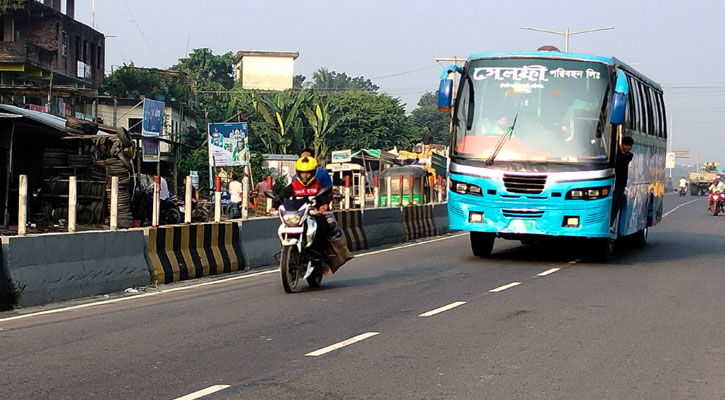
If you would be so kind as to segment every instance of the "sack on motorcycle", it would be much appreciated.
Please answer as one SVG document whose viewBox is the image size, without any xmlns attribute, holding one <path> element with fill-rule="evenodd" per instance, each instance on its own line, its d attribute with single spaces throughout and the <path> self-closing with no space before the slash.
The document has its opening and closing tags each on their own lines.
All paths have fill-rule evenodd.
<svg viewBox="0 0 725 400">
<path fill-rule="evenodd" d="M 333 273 L 337 271 L 340 267 L 348 261 L 353 258 L 353 256 L 347 247 L 345 238 L 341 235 L 336 239 L 330 239 L 328 243 L 328 252 L 325 262 Z"/>
</svg>

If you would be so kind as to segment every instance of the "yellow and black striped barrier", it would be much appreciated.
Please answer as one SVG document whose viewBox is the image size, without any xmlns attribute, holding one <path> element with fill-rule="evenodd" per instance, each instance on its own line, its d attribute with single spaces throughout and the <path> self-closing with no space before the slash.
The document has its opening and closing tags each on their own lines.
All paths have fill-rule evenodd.
<svg viewBox="0 0 725 400">
<path fill-rule="evenodd" d="M 362 227 L 362 214 L 360 210 L 338 210 L 333 212 L 338 222 L 339 228 L 343 234 L 346 240 L 349 251 L 355 251 L 369 248 L 368 247 L 367 239 Z"/>
<path fill-rule="evenodd" d="M 406 237 L 406 241 L 436 235 L 435 225 L 433 221 L 433 205 L 409 205 L 403 207 L 402 210 L 403 224 Z"/>
<path fill-rule="evenodd" d="M 244 259 L 240 244 L 239 227 L 234 221 L 227 223 L 208 223 L 151 228 L 148 232 L 148 254 L 157 283 L 168 283 L 207 276 L 243 270 L 245 266 Z"/>
</svg>

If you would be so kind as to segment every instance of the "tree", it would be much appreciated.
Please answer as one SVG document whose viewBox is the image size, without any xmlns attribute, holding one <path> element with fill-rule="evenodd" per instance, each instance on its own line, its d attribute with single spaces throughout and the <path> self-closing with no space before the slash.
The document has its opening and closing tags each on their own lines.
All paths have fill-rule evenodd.
<svg viewBox="0 0 725 400">
<path fill-rule="evenodd" d="M 306 78 L 304 75 L 295 75 L 293 78 L 293 88 L 296 89 L 302 89 Z"/>
<path fill-rule="evenodd" d="M 336 128 L 339 122 L 330 112 L 330 107 L 329 98 L 325 96 L 321 96 L 316 99 L 312 107 L 305 107 L 304 113 L 310 126 L 314 133 L 313 144 L 314 153 L 318 160 L 325 161 L 328 151 L 328 137 Z"/>
<path fill-rule="evenodd" d="M 262 116 L 266 124 L 262 126 L 263 132 L 258 132 L 266 137 L 265 142 L 270 152 L 278 151 L 283 154 L 287 154 L 288 149 L 293 146 L 301 147 L 305 145 L 302 138 L 303 128 L 300 112 L 305 103 L 309 101 L 309 92 L 305 90 L 300 90 L 295 97 L 292 91 L 281 92 L 275 93 L 273 97 L 267 97 L 259 96 L 254 90 L 252 93 L 252 102 L 256 111 Z"/>
<path fill-rule="evenodd" d="M 379 88 L 378 86 L 373 84 L 372 81 L 361 76 L 353 78 L 349 77 L 344 73 L 331 72 L 327 69 L 323 67 L 318 69 L 313 75 L 313 88 L 323 91 L 333 92 L 334 91 L 359 90 L 363 91 L 376 92 Z"/>
<path fill-rule="evenodd" d="M 436 93 L 427 92 L 423 94 L 418 102 L 418 108 L 414 109 L 409 117 L 410 122 L 421 136 L 425 127 L 429 127 L 434 137 L 434 143 L 448 144 L 450 140 L 450 115 L 447 113 L 439 112 L 437 108 L 437 90 Z"/>
<path fill-rule="evenodd" d="M 333 134 L 329 136 L 328 146 L 334 150 L 374 148 L 389 149 L 395 146 L 408 149 L 415 143 L 418 135 L 406 117 L 404 108 L 399 99 L 383 94 L 359 91 L 351 91 L 335 95 L 331 101 L 330 113 L 336 115 L 339 122 Z"/>
</svg>

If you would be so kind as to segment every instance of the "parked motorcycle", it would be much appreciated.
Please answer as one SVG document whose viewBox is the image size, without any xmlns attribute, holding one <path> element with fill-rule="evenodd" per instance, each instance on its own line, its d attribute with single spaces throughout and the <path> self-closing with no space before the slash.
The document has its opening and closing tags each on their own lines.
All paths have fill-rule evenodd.
<svg viewBox="0 0 725 400">
<path fill-rule="evenodd" d="M 712 192 L 709 197 L 709 211 L 711 211 L 714 217 L 723 211 L 723 194 L 718 192 Z"/>
<path fill-rule="evenodd" d="M 687 188 L 685 187 L 679 187 L 678 193 L 680 194 L 678 195 L 682 197 L 686 196 L 687 190 Z"/>
<path fill-rule="evenodd" d="M 325 268 L 322 264 L 327 246 L 327 238 L 325 233 L 318 231 L 318 226 L 325 226 L 324 217 L 317 209 L 316 200 L 330 189 L 325 187 L 315 196 L 288 199 L 284 199 L 278 211 L 281 224 L 278 229 L 278 235 L 281 242 L 280 270 L 283 289 L 288 293 L 299 292 L 299 280 L 306 280 L 310 288 L 320 287 Z M 264 193 L 268 198 L 276 199 L 270 190 Z"/>
</svg>

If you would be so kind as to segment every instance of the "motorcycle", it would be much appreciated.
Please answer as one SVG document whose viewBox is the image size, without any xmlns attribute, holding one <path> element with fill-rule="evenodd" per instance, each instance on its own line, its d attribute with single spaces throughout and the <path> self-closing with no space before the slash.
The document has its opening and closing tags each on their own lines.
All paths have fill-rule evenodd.
<svg viewBox="0 0 725 400">
<path fill-rule="evenodd" d="M 679 196 L 683 197 L 686 196 L 687 188 L 685 187 L 679 187 L 678 194 L 679 192 Z"/>
<path fill-rule="evenodd" d="M 712 192 L 709 197 L 709 211 L 711 211 L 714 217 L 723 211 L 723 194 L 718 192 Z"/>
<path fill-rule="evenodd" d="M 317 210 L 316 200 L 330 189 L 324 187 L 317 195 L 308 197 L 297 197 L 283 200 L 278 212 L 281 223 L 278 229 L 278 235 L 281 242 L 280 265 L 280 270 L 283 289 L 287 293 L 293 293 L 299 291 L 299 280 L 306 280 L 310 288 L 318 288 L 321 284 L 323 275 L 326 269 L 322 262 L 327 248 L 327 238 L 325 233 L 318 230 L 318 226 L 326 226 L 323 214 Z M 266 198 L 277 199 L 270 191 L 265 191 Z"/>
</svg>

